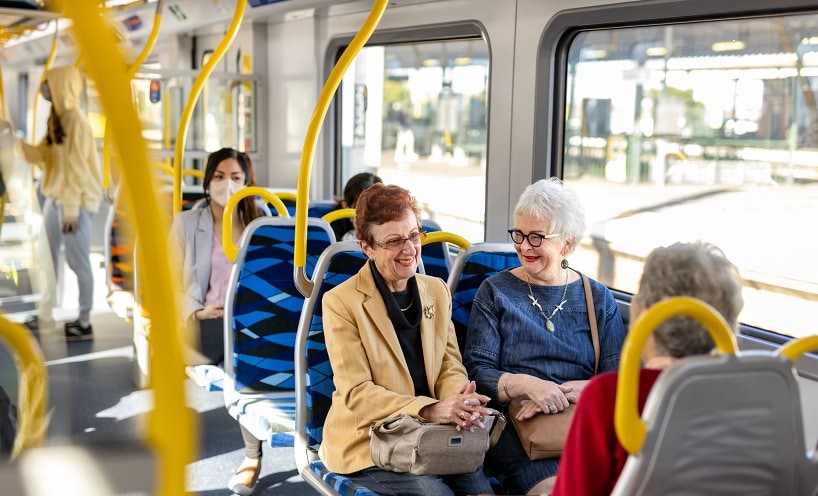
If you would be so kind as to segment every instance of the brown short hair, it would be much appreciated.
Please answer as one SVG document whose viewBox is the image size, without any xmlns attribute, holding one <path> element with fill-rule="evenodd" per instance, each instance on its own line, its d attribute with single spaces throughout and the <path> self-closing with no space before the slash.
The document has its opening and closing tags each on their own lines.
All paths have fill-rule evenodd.
<svg viewBox="0 0 818 496">
<path fill-rule="evenodd" d="M 407 209 L 411 209 L 419 220 L 420 216 L 420 209 L 416 200 L 409 191 L 396 185 L 385 185 L 381 183 L 375 183 L 360 194 L 356 206 L 356 235 L 359 240 L 369 243 L 373 243 L 370 233 L 372 225 L 380 225 L 388 222 L 400 220 Z"/>
</svg>

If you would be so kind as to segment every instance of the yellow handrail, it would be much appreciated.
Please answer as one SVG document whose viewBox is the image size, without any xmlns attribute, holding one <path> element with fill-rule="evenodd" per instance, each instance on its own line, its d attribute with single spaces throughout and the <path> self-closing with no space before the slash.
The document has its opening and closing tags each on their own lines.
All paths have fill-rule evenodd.
<svg viewBox="0 0 818 496">
<path fill-rule="evenodd" d="M 223 215 L 222 236 L 222 240 L 223 250 L 226 257 L 231 263 L 234 262 L 238 254 L 238 248 L 233 241 L 232 237 L 233 219 L 233 213 L 237 209 L 239 201 L 247 197 L 256 196 L 261 197 L 273 206 L 280 217 L 289 217 L 289 214 L 282 200 L 275 194 L 263 188 L 254 186 L 243 188 L 231 196 L 225 206 Z"/>
<path fill-rule="evenodd" d="M 348 219 L 355 218 L 356 214 L 356 210 L 352 208 L 344 208 L 342 209 L 338 209 L 325 214 L 322 218 L 325 222 L 330 223 L 334 222 L 341 219 Z"/>
<path fill-rule="evenodd" d="M 58 21 L 54 21 L 55 26 L 55 30 L 49 54 L 44 66 L 39 85 L 35 90 L 33 108 L 33 117 L 31 139 L 31 144 L 37 144 L 37 119 L 39 103 L 40 89 L 41 85 L 46 81 L 46 75 L 53 64 L 56 57 L 57 49 L 58 45 L 59 25 Z"/>
<path fill-rule="evenodd" d="M 278 191 L 273 193 L 283 201 L 287 201 L 296 202 L 297 198 L 296 193 L 287 191 Z"/>
<path fill-rule="evenodd" d="M 7 100 L 3 80 L 2 67 L 0 67 L 0 118 L 5 121 L 9 121 Z"/>
<path fill-rule="evenodd" d="M 662 301 L 654 305 L 641 315 L 632 326 L 626 337 L 622 350 L 618 378 L 614 420 L 616 433 L 623 447 L 631 454 L 637 454 L 643 446 L 647 431 L 646 424 L 641 420 L 638 410 L 638 391 L 641 351 L 647 339 L 660 324 L 673 317 L 686 316 L 697 320 L 711 335 L 719 352 L 723 354 L 736 353 L 737 347 L 736 339 L 733 331 L 722 316 L 708 304 L 692 297 L 674 297 Z"/>
<path fill-rule="evenodd" d="M 470 247 L 471 243 L 463 237 L 453 233 L 442 231 L 437 231 L 433 232 L 427 233 L 422 242 L 422 246 L 433 243 L 445 242 L 454 244 L 462 249 L 466 249 Z"/>
<path fill-rule="evenodd" d="M 247 0 L 237 0 L 236 7 L 232 21 L 225 36 L 202 69 L 194 83 L 180 119 L 176 139 L 173 164 L 174 170 L 173 213 L 181 212 L 182 202 L 181 191 L 182 177 L 181 172 L 182 168 L 188 128 L 197 102 L 200 94 L 209 77 L 234 40 L 237 34 L 246 9 Z"/>
<path fill-rule="evenodd" d="M 182 176 L 190 176 L 201 179 L 204 179 L 205 175 L 203 171 L 196 169 L 182 169 Z M 158 169 L 171 175 L 171 176 L 175 173 L 174 169 L 170 166 L 162 163 L 153 163 L 153 166 Z"/>
<path fill-rule="evenodd" d="M 185 493 L 185 466 L 193 460 L 195 441 L 195 418 L 185 404 L 184 371 L 174 277 L 171 277 L 171 265 L 167 254 L 165 238 L 168 228 L 152 181 L 147 150 L 138 116 L 132 102 L 130 85 L 123 56 L 112 28 L 98 14 L 95 0 L 63 0 L 61 3 L 67 17 L 73 21 L 73 27 L 80 50 L 86 54 L 86 64 L 97 85 L 100 101 L 105 113 L 110 118 L 115 146 L 120 157 L 128 157 L 128 165 L 122 169 L 129 209 L 133 213 L 136 238 L 142 240 L 139 251 L 141 265 L 152 269 L 143 272 L 144 296 L 155 325 L 162 325 L 162 332 L 152 332 L 153 343 L 149 376 L 163 379 L 154 383 L 154 409 L 148 419 L 148 440 L 156 450 L 160 463 L 156 494 L 174 496 Z M 139 198 L 139 209 L 134 208 L 133 198 Z"/>
<path fill-rule="evenodd" d="M 19 325 L 12 323 L 0 315 L 0 337 L 8 346 L 15 360 L 19 377 L 19 419 L 18 430 L 12 453 L 15 457 L 26 449 L 37 447 L 43 444 L 47 425 L 45 413 L 47 409 L 48 393 L 47 376 L 41 350 L 36 344 L 29 332 Z"/>
<path fill-rule="evenodd" d="M 138 70 L 145 61 L 155 45 L 157 40 L 161 24 L 163 0 L 158 0 L 155 12 L 152 30 L 142 50 L 128 70 L 128 77 L 131 81 Z M 111 143 L 110 134 L 108 131 L 108 125 L 106 120 L 103 145 L 103 184 L 104 188 L 108 188 L 110 184 L 111 152 Z"/>
<path fill-rule="evenodd" d="M 804 354 L 811 351 L 818 350 L 818 335 L 811 335 L 796 339 L 791 341 L 779 349 L 778 355 L 783 356 L 794 362 L 800 358 Z"/>
<path fill-rule="evenodd" d="M 345 50 L 330 74 L 323 88 L 315 107 L 304 142 L 301 159 L 297 189 L 295 235 L 294 258 L 294 265 L 297 272 L 303 272 L 306 265 L 307 216 L 310 175 L 313 157 L 317 143 L 319 133 L 335 92 L 340 84 L 345 73 L 358 53 L 369 39 L 379 23 L 389 3 L 389 0 L 376 0 L 367 18 L 359 31 Z"/>
</svg>

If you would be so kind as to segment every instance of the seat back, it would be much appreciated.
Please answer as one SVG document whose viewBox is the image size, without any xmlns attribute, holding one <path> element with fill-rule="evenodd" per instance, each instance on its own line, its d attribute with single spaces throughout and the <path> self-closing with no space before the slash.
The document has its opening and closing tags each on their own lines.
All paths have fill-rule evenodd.
<svg viewBox="0 0 818 496">
<path fill-rule="evenodd" d="M 448 280 L 451 262 L 449 254 L 448 243 L 442 242 L 428 244 L 423 246 L 421 254 L 424 272 L 427 275 L 438 277 L 445 281 Z M 421 222 L 423 229 L 427 232 L 436 232 L 441 231 L 440 225 L 436 221 L 429 219 L 423 219 Z"/>
<path fill-rule="evenodd" d="M 452 295 L 452 319 L 457 336 L 459 346 L 462 354 L 464 348 L 466 333 L 468 329 L 470 314 L 474 299 L 481 283 L 490 276 L 500 271 L 518 266 L 520 263 L 512 243 L 477 243 L 460 253 L 454 260 L 448 281 L 448 285 Z"/>
<path fill-rule="evenodd" d="M 322 312 L 322 300 L 324 294 L 356 274 L 368 260 L 356 242 L 349 241 L 336 243 L 326 250 L 318 261 L 313 279 L 314 287 L 312 293 L 305 303 L 298 329 L 298 343 L 296 347 L 296 364 L 297 384 L 296 399 L 298 407 L 296 426 L 296 456 L 299 449 L 316 452 L 322 439 L 323 426 L 331 403 L 332 393 L 334 392 L 333 373 L 325 345 Z"/>
<path fill-rule="evenodd" d="M 614 495 L 654 495 L 709 494 L 732 495 L 761 494 L 814 494 L 818 477 L 815 460 L 806 457 L 798 382 L 791 361 L 765 352 L 751 354 L 689 357 L 664 370 L 652 388 L 642 415 L 648 430 L 641 452 L 630 456 L 614 490 Z"/>
<path fill-rule="evenodd" d="M 293 261 L 295 226 L 295 220 L 291 218 L 270 217 L 256 219 L 245 228 L 240 244 L 240 250 L 232 270 L 226 298 L 225 315 L 225 380 L 226 402 L 228 387 L 240 393 L 260 393 L 293 392 L 295 385 L 294 376 L 294 348 L 298 324 L 304 302 L 304 298 L 294 283 L 294 265 Z M 320 254 L 336 240 L 328 224 L 318 219 L 308 219 L 307 238 L 307 276 L 311 275 Z"/>
</svg>

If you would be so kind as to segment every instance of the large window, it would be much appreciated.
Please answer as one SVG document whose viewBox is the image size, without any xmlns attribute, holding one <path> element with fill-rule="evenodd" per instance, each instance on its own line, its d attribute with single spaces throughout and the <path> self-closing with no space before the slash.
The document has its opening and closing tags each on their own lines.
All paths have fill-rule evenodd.
<svg viewBox="0 0 818 496">
<path fill-rule="evenodd" d="M 377 173 L 386 183 L 399 185 L 410 190 L 421 204 L 424 217 L 436 220 L 444 230 L 455 232 L 474 242 L 484 240 L 488 84 L 489 60 L 486 41 L 477 39 L 378 46 L 368 46 L 358 56 L 343 81 L 341 96 L 340 158 L 342 184 L 354 174 L 365 171 Z"/>
<path fill-rule="evenodd" d="M 590 232 L 575 256 L 577 264 L 614 288 L 635 293 L 645 255 L 654 247 L 680 241 L 704 240 L 718 245 L 740 269 L 745 285 L 743 323 L 796 337 L 815 332 L 818 307 L 818 233 L 814 226 L 818 212 L 818 111 L 815 94 L 818 84 L 818 14 L 810 14 L 580 32 L 571 42 L 565 72 L 565 129 L 562 161 L 564 181 L 580 193 L 588 214 Z"/>
</svg>

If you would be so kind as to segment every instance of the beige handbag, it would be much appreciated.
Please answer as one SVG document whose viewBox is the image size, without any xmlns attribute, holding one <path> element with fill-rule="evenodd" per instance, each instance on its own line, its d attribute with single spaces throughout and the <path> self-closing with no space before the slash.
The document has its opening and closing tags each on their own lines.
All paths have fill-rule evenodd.
<svg viewBox="0 0 818 496">
<path fill-rule="evenodd" d="M 455 425 L 434 423 L 409 414 L 398 414 L 372 424 L 370 428 L 370 448 L 372 460 L 378 467 L 395 472 L 408 473 L 416 475 L 449 475 L 471 473 L 482 466 L 486 451 L 496 443 L 506 423 L 505 417 L 495 410 L 493 414 L 484 418 L 485 429 L 475 427 L 474 432 L 467 430 L 457 431 Z"/>
<path fill-rule="evenodd" d="M 562 452 L 570 427 L 575 408 L 574 403 L 561 412 L 552 414 L 539 413 L 524 421 L 517 420 L 516 416 L 522 406 L 511 402 L 508 411 L 509 415 L 526 453 L 531 460 L 559 457 Z M 589 280 L 584 274 L 580 273 L 584 286 L 590 324 L 592 341 L 595 357 L 594 375 L 598 370 L 600 353 L 598 328 Z"/>
</svg>

